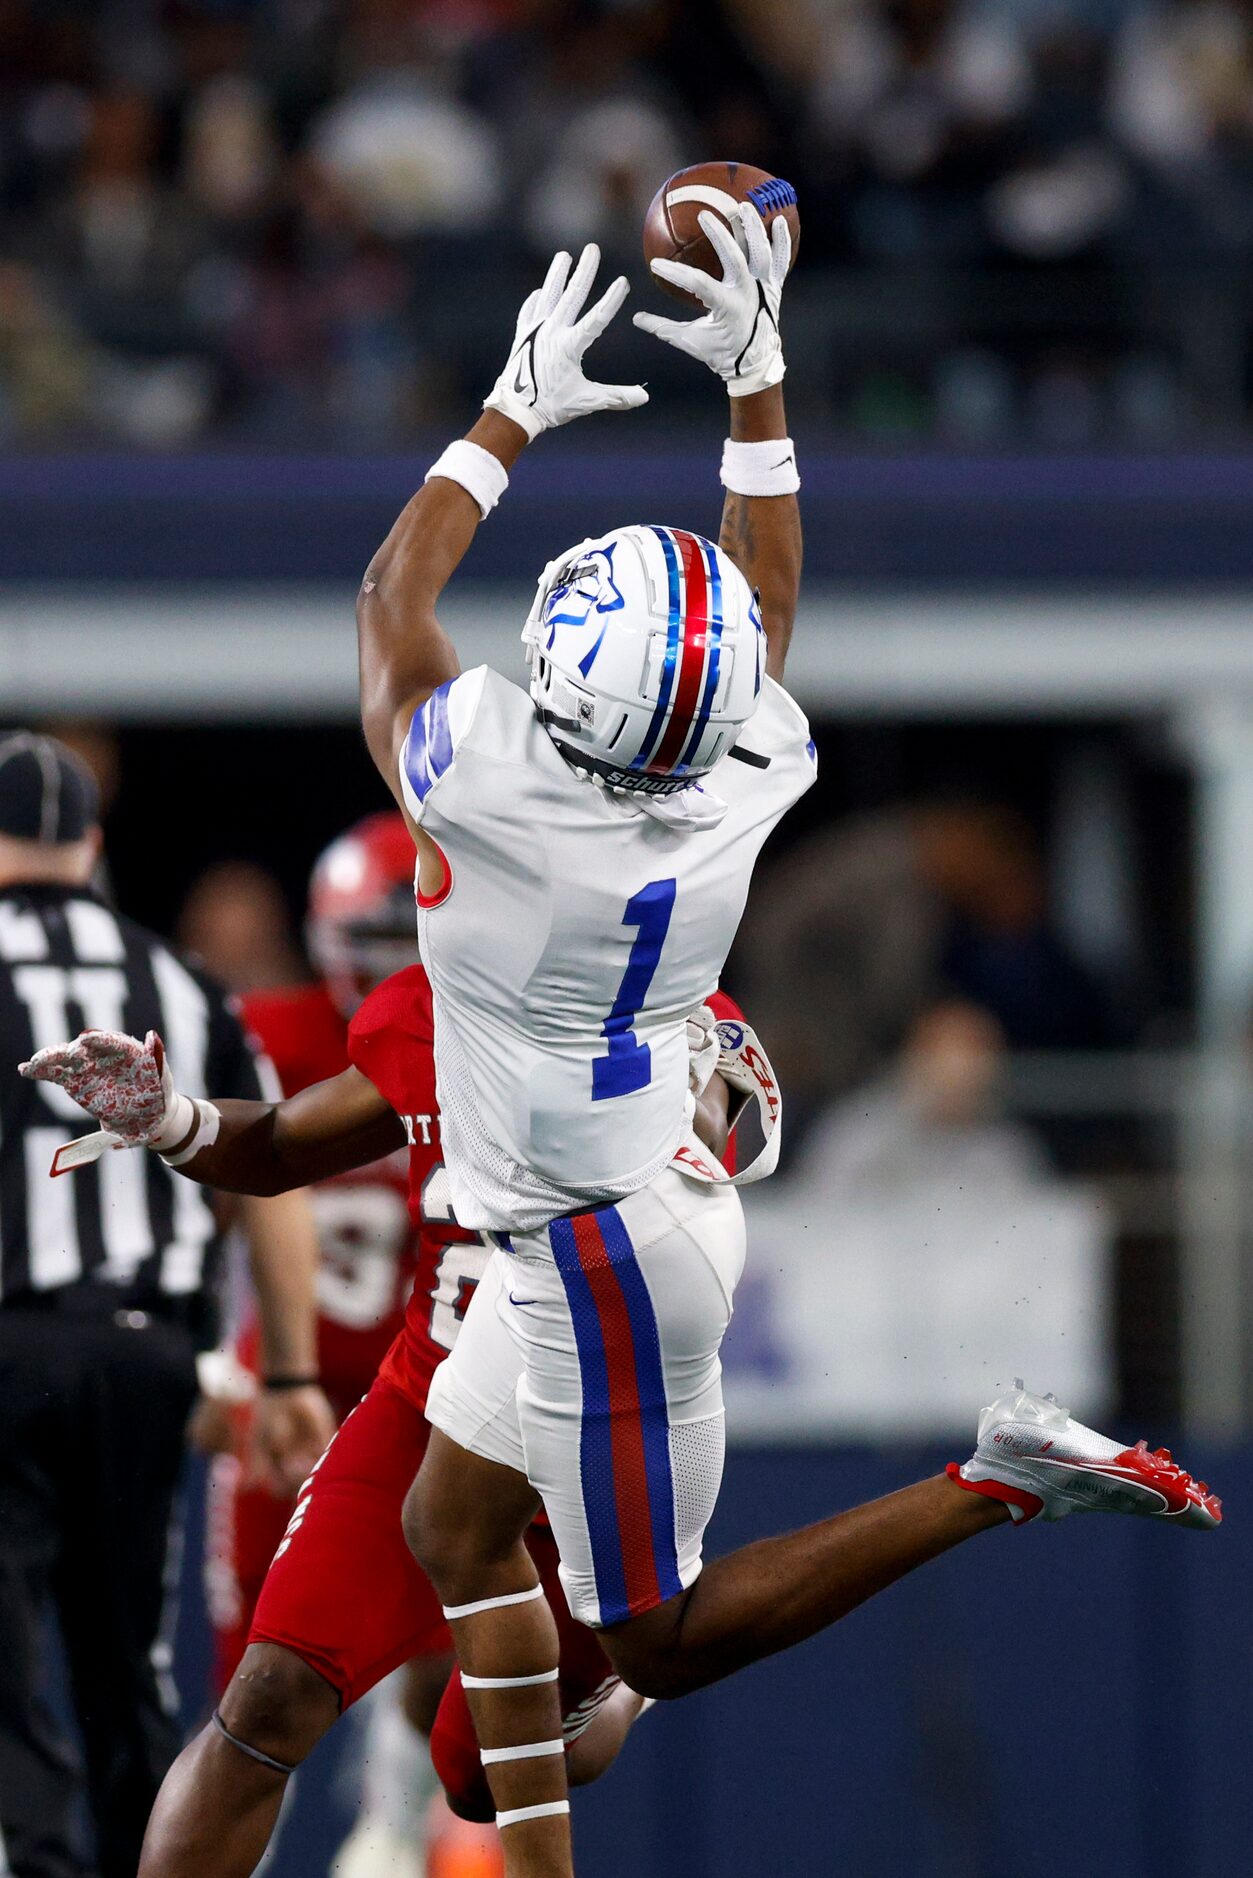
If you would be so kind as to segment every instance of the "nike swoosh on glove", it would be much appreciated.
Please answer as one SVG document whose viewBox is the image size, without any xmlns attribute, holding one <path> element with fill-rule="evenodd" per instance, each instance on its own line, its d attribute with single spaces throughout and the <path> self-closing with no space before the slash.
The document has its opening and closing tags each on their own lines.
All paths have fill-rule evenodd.
<svg viewBox="0 0 1253 1878">
<path fill-rule="evenodd" d="M 723 264 L 722 279 L 683 263 L 657 256 L 651 263 L 651 272 L 695 297 L 708 311 L 694 320 L 673 320 L 642 311 L 634 315 L 635 326 L 699 360 L 724 379 L 730 396 L 744 396 L 779 383 L 785 372 L 779 325 L 780 299 L 791 261 L 791 235 L 783 215 L 776 215 L 768 237 L 760 213 L 750 202 L 739 207 L 739 218 L 745 246 L 743 250 L 727 223 L 710 211 L 700 212 L 699 224 Z"/>
<path fill-rule="evenodd" d="M 516 422 L 532 440 L 543 431 L 595 412 L 638 408 L 649 400 L 643 385 L 602 384 L 585 377 L 582 360 L 589 347 L 604 332 L 620 308 L 629 288 L 625 276 L 619 277 L 587 312 L 579 317 L 600 264 L 600 250 L 594 243 L 585 246 L 572 275 L 570 254 L 561 251 L 554 257 L 542 286 L 527 297 L 519 314 L 512 348 L 505 367 L 484 404 Z"/>
</svg>

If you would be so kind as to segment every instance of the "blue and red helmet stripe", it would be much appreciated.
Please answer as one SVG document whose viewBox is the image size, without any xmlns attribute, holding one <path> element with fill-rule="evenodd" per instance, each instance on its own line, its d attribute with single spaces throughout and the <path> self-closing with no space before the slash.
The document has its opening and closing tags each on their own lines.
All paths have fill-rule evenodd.
<svg viewBox="0 0 1253 1878">
<path fill-rule="evenodd" d="M 682 560 L 684 593 L 680 659 L 670 716 L 654 757 L 646 767 L 651 773 L 670 774 L 678 764 L 700 706 L 703 677 L 708 653 L 709 603 L 710 595 L 707 569 L 699 541 L 690 533 L 675 530 L 672 534 Z"/>
<path fill-rule="evenodd" d="M 722 582 L 717 553 L 712 544 L 703 538 L 697 537 L 707 565 L 709 585 L 708 654 L 704 687 L 698 715 L 682 757 L 683 765 L 691 765 L 707 725 L 718 686 L 723 625 L 723 601 Z"/>
<path fill-rule="evenodd" d="M 668 582 L 668 629 L 657 702 L 644 739 L 629 767 L 639 769 L 645 766 L 665 723 L 681 644 L 683 621 L 680 578 L 680 566 L 671 531 L 655 526 L 652 531 L 661 543 L 666 563 Z"/>
<path fill-rule="evenodd" d="M 715 552 L 709 543 L 687 531 L 654 528 L 667 562 L 669 619 L 658 698 L 648 730 L 630 767 L 665 776 L 691 761 L 709 716 L 716 690 L 723 622 L 722 585 Z"/>
</svg>

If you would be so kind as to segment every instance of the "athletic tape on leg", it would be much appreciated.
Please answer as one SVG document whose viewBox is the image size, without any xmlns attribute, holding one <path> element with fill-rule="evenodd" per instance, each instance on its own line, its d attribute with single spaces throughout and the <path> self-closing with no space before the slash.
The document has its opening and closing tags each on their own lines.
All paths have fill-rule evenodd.
<svg viewBox="0 0 1253 1878">
<path fill-rule="evenodd" d="M 542 1803 L 499 1812 L 495 1816 L 495 1822 L 498 1829 L 536 1819 L 570 1814 L 570 1805 L 568 1800 Z"/>
<path fill-rule="evenodd" d="M 248 1744 L 232 1734 L 226 1727 L 219 1711 L 215 1709 L 212 1715 L 212 1720 L 223 1737 L 234 1747 L 246 1756 L 272 1770 L 287 1776 L 296 1772 L 296 1766 L 283 1763 Z"/>
<path fill-rule="evenodd" d="M 529 1590 L 481 1600 L 457 1606 L 443 1607 L 443 1615 L 446 1620 L 453 1621 L 492 1610 L 541 1599 L 544 1595 L 542 1586 L 538 1584 Z"/>
<path fill-rule="evenodd" d="M 561 1739 L 499 1748 L 481 1749 L 481 1761 L 486 1765 L 544 1757 L 564 1753 L 564 1743 Z"/>
<path fill-rule="evenodd" d="M 464 1689 L 494 1690 L 535 1686 L 558 1681 L 560 1669 L 554 1668 L 537 1674 L 508 1677 L 477 1677 L 461 1672 L 461 1682 Z"/>
</svg>

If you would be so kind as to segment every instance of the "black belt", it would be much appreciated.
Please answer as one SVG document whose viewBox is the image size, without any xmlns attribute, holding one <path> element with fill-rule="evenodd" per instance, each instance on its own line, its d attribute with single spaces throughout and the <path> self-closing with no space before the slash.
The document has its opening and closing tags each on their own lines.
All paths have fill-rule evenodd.
<svg viewBox="0 0 1253 1878">
<path fill-rule="evenodd" d="M 122 1328 L 141 1329 L 153 1322 L 189 1329 L 197 1301 L 193 1298 L 135 1299 L 112 1287 L 102 1284 L 61 1286 L 45 1291 L 29 1291 L 10 1296 L 0 1304 L 0 1318 L 25 1311 L 83 1322 L 112 1323 Z"/>
</svg>

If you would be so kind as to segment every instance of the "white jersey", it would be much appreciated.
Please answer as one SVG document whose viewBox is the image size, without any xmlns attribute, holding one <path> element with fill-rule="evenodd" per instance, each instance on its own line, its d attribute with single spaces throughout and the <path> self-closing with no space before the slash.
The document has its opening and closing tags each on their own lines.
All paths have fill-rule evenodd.
<svg viewBox="0 0 1253 1878">
<path fill-rule="evenodd" d="M 728 805 L 716 827 L 676 828 L 589 782 L 565 761 L 538 720 L 528 692 L 484 666 L 444 684 L 415 715 L 400 760 L 406 806 L 446 856 L 449 880 L 435 904 L 419 900 L 419 940 L 434 995 L 436 1068 L 444 1149 L 454 1212 L 463 1227 L 528 1232 L 560 1214 L 611 1202 L 651 1182 L 671 1160 L 688 1124 L 686 1016 L 714 990 L 740 921 L 757 855 L 771 829 L 814 780 L 815 760 L 808 724 L 792 698 L 770 679 L 737 747 L 706 778 L 707 789 Z"/>
</svg>

